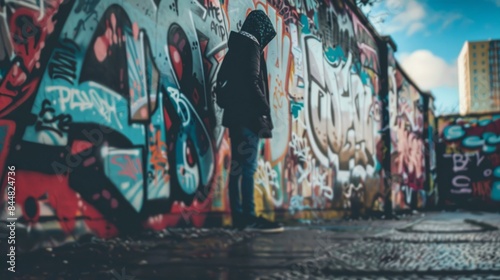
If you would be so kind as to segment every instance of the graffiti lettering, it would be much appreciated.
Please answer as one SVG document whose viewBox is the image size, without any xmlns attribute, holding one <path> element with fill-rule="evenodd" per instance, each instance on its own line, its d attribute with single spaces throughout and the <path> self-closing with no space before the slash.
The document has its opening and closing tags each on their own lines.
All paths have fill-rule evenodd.
<svg viewBox="0 0 500 280">
<path fill-rule="evenodd" d="M 263 53 L 267 63 L 271 116 L 275 125 L 272 139 L 262 140 L 256 175 L 256 213 L 267 215 L 276 209 L 289 211 L 298 218 L 311 217 L 304 211 L 335 208 L 347 201 L 346 208 L 372 208 L 371 201 L 375 194 L 393 192 L 402 197 L 402 208 L 410 203 L 414 190 L 423 190 L 426 180 L 424 157 L 424 115 L 421 95 L 394 61 L 390 78 L 392 95 L 383 103 L 380 87 L 388 88 L 379 61 L 379 41 L 358 13 L 342 2 L 309 0 L 200 1 L 142 1 L 76 0 L 12 1 L 4 1 L 0 15 L 0 115 L 12 118 L 12 123 L 0 120 L 0 167 L 8 157 L 16 157 L 26 174 L 23 198 L 34 197 L 38 204 L 46 207 L 39 215 L 54 216 L 60 223 L 54 227 L 38 224 L 50 219 L 34 218 L 23 212 L 33 227 L 32 237 L 46 238 L 42 230 L 62 231 L 60 243 L 70 234 L 75 238 L 90 233 L 105 237 L 137 227 L 160 229 L 178 224 L 181 218 L 195 226 L 202 226 L 208 211 L 228 212 L 227 189 L 230 160 L 230 139 L 226 129 L 220 125 L 221 110 L 215 106 L 212 96 L 217 75 L 226 53 L 230 30 L 238 30 L 250 10 L 260 9 L 268 15 L 277 33 Z M 456 145 L 469 145 L 468 151 L 457 151 L 455 158 L 445 158 L 455 165 L 447 185 L 457 190 L 479 181 L 496 180 L 493 162 L 500 162 L 495 152 L 472 157 L 464 155 L 499 143 L 498 131 L 469 132 L 469 128 L 463 127 L 464 135 L 454 140 Z M 387 189 L 382 190 L 381 169 L 396 178 Z M 395 109 L 390 118 L 381 113 L 387 105 Z M 387 140 L 381 144 L 382 121 Z M 53 199 L 72 203 L 54 205 Z M 476 167 L 483 169 L 476 174 L 469 174 Z M 474 192 L 483 195 L 485 187 Z M 450 182 L 456 177 L 457 188 Z M 487 128 L 492 122 L 480 127 Z"/>
<path fill-rule="evenodd" d="M 438 172 L 443 173 L 443 176 L 438 178 L 441 184 L 447 184 L 450 177 L 453 188 L 449 190 L 448 200 L 453 200 L 453 195 L 461 195 L 468 198 L 476 198 L 482 201 L 484 206 L 493 201 L 495 197 L 495 189 L 493 186 L 498 183 L 495 173 L 500 163 L 500 159 L 497 152 L 500 145 L 499 136 L 500 121 L 493 115 L 486 115 L 478 118 L 472 117 L 459 118 L 457 117 L 444 117 L 439 120 L 442 127 L 441 142 L 439 145 L 444 150 L 444 154 L 440 157 L 445 161 L 451 158 L 452 167 L 442 166 L 438 166 Z M 453 174 L 459 172 L 461 174 Z"/>
<path fill-rule="evenodd" d="M 260 159 L 258 163 L 258 170 L 256 176 L 256 184 L 261 186 L 266 192 L 268 197 L 271 198 L 274 204 L 279 207 L 283 204 L 283 196 L 282 196 L 278 180 L 278 175 L 276 171 L 272 168 L 269 162 Z"/>
<path fill-rule="evenodd" d="M 105 119 L 107 123 L 115 123 L 119 128 L 123 127 L 119 118 L 116 104 L 120 97 L 111 91 L 107 90 L 103 87 L 95 85 L 95 88 L 91 88 L 88 92 L 79 89 L 60 86 L 50 86 L 46 88 L 47 93 L 57 92 L 59 96 L 59 104 L 62 111 L 78 109 L 82 112 L 91 110 L 100 114 Z M 100 93 L 104 93 L 108 98 L 103 98 L 103 94 Z"/>
<path fill-rule="evenodd" d="M 294 155 L 297 156 L 300 161 L 304 161 L 304 162 L 308 160 L 310 156 L 310 149 L 307 145 L 305 140 L 300 138 L 294 132 L 292 135 L 292 140 L 289 145 L 292 150 Z"/>
<path fill-rule="evenodd" d="M 52 79 L 63 79 L 71 84 L 76 77 L 76 63 L 75 54 L 77 50 L 79 50 L 78 46 L 74 43 L 65 38 L 65 41 L 60 44 L 60 48 L 54 51 L 54 54 L 51 62 L 50 62 L 48 67 L 49 75 Z"/>
<path fill-rule="evenodd" d="M 486 181 L 482 182 L 473 182 L 472 185 L 472 191 L 473 189 L 472 195 L 476 196 L 477 197 L 481 197 L 482 199 L 486 199 L 489 195 L 490 197 L 491 189 L 491 182 L 489 181 Z"/>
<path fill-rule="evenodd" d="M 36 122 L 35 129 L 36 131 L 47 130 L 53 131 L 54 133 L 58 134 L 59 138 L 63 136 L 63 132 L 68 132 L 69 126 L 72 121 L 72 117 L 68 114 L 54 115 L 55 111 L 51 106 L 50 100 L 45 99 L 42 104 L 42 109 L 37 117 L 41 118 Z"/>
</svg>

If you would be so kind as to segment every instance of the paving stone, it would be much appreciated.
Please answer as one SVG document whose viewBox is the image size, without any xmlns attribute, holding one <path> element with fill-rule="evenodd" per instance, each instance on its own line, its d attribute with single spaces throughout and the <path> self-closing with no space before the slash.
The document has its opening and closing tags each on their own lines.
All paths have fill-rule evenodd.
<svg viewBox="0 0 500 280">
<path fill-rule="evenodd" d="M 423 220 L 417 223 L 408 225 L 401 230 L 396 229 L 348 243 L 332 243 L 322 247 L 323 256 L 328 256 L 328 258 L 321 257 L 314 259 L 310 259 L 306 262 L 294 264 L 292 269 L 296 272 L 307 276 L 311 272 L 303 267 L 319 266 L 321 272 L 325 277 L 349 273 L 350 277 L 335 279 L 363 279 L 365 278 L 351 278 L 358 273 L 379 275 L 383 274 L 388 275 L 386 279 L 443 279 L 443 275 L 449 279 L 500 279 L 493 275 L 500 275 L 500 231 L 490 224 L 463 219 L 457 220 L 441 220 Z M 374 276 L 369 276 L 365 279 L 382 279 Z M 472 275 L 480 271 L 485 271 L 483 275 Z M 401 273 L 405 274 L 405 276 L 392 275 Z M 461 276 L 457 272 L 468 273 Z M 408 275 L 416 272 L 420 274 Z"/>
<path fill-rule="evenodd" d="M 282 234 L 268 235 L 224 229 L 205 229 L 177 228 L 154 232 L 146 232 L 138 236 L 118 237 L 105 240 L 89 236 L 82 238 L 77 242 L 60 247 L 45 249 L 21 256 L 18 263 L 30 268 L 16 279 L 37 279 L 41 277 L 49 279 L 113 279 L 112 272 L 127 268 L 127 274 L 140 279 L 162 279 L 164 275 L 174 279 L 350 279 L 500 279 L 500 245 L 500 231 L 494 228 L 500 226 L 500 214 L 456 212 L 452 213 L 430 213 L 407 216 L 398 220 L 325 221 L 290 227 Z"/>
</svg>

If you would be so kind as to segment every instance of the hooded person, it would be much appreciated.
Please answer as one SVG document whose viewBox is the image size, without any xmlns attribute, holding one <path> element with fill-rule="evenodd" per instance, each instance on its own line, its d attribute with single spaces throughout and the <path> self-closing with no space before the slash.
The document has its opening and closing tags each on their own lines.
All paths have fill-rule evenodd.
<svg viewBox="0 0 500 280">
<path fill-rule="evenodd" d="M 231 148 L 232 160 L 229 183 L 229 195 L 233 225 L 237 229 L 252 229 L 264 232 L 275 232 L 284 231 L 282 226 L 255 215 L 254 192 L 254 175 L 257 168 L 257 162 L 259 138 L 271 138 L 273 126 L 271 116 L 267 68 L 263 50 L 277 34 L 267 14 L 260 10 L 254 10 L 248 14 L 239 32 L 231 31 L 228 43 L 228 52 L 225 57 L 217 78 L 218 87 L 224 88 L 224 95 L 223 100 L 217 100 L 218 104 L 224 108 L 222 124 L 228 128 L 231 141 Z"/>
<path fill-rule="evenodd" d="M 250 13 L 247 17 L 243 24 L 241 29 L 240 34 L 247 36 L 258 43 L 262 52 L 264 48 L 265 48 L 272 39 L 276 36 L 276 32 L 270 20 L 267 15 L 263 11 L 259 10 L 255 10 Z"/>
<path fill-rule="evenodd" d="M 222 124 L 226 127 L 230 128 L 243 125 L 251 130 L 261 138 L 271 138 L 273 126 L 270 114 L 268 81 L 267 78 L 267 69 L 263 51 L 270 41 L 276 36 L 276 32 L 268 16 L 262 10 L 256 10 L 249 13 L 243 24 L 240 33 L 231 31 L 228 43 L 229 50 L 222 64 L 218 77 L 218 82 L 226 84 L 227 95 L 225 104 Z"/>
</svg>

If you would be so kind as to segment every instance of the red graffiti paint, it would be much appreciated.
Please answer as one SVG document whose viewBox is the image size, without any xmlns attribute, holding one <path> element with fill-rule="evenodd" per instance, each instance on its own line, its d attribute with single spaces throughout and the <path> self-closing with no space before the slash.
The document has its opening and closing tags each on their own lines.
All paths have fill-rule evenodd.
<svg viewBox="0 0 500 280">
<path fill-rule="evenodd" d="M 40 12 L 24 7 L 17 8 L 8 19 L 10 30 L 13 52 L 16 56 L 13 60 L 11 65 L 0 84 L 0 117 L 4 116 L 15 109 L 34 93 L 40 80 L 39 75 L 32 75 L 34 71 L 40 70 L 44 65 L 40 65 L 40 58 L 42 50 L 46 47 L 46 38 L 53 32 L 55 23 L 53 17 L 57 13 L 59 6 L 62 1 L 49 1 L 46 5 L 43 16 L 44 17 L 40 17 Z"/>
<path fill-rule="evenodd" d="M 479 182 L 473 182 L 472 185 L 472 192 L 473 196 L 481 197 L 483 200 L 487 200 L 489 198 L 491 191 L 491 181 L 481 181 Z"/>
<path fill-rule="evenodd" d="M 183 68 L 182 59 L 178 50 L 175 46 L 169 46 L 169 50 L 170 56 L 172 60 L 172 64 L 174 68 L 176 74 L 179 80 L 180 80 L 184 77 L 182 76 L 183 72 Z M 177 38 L 177 35 L 176 37 L 173 38 Z"/>
<path fill-rule="evenodd" d="M 174 202 L 169 212 L 164 214 L 161 214 L 149 217 L 143 224 L 144 228 L 156 230 L 160 230 L 169 227 L 178 225 L 182 220 L 186 223 L 194 225 L 196 227 L 202 227 L 205 221 L 206 217 L 206 212 L 210 209 L 211 201 L 210 199 L 206 199 L 202 204 L 195 199 L 193 203 L 189 206 L 187 206 L 181 202 Z"/>
<path fill-rule="evenodd" d="M 38 223 L 41 216 L 49 214 L 55 216 L 62 230 L 67 234 L 71 234 L 76 230 L 75 225 L 77 219 L 83 219 L 92 231 L 97 235 L 101 237 L 109 237 L 117 234 L 116 228 L 105 221 L 104 217 L 91 205 L 81 199 L 79 195 L 69 187 L 67 176 L 54 175 L 50 175 L 37 172 L 20 170 L 16 172 L 16 198 L 21 208 L 23 218 L 30 224 L 34 224 Z M 50 212 L 44 214 L 40 211 L 42 207 L 46 209 L 50 209 Z"/>
<path fill-rule="evenodd" d="M 93 144 L 87 141 L 78 140 L 74 140 L 71 147 L 71 154 L 75 155 L 76 154 L 80 153 L 93 147 Z"/>
</svg>

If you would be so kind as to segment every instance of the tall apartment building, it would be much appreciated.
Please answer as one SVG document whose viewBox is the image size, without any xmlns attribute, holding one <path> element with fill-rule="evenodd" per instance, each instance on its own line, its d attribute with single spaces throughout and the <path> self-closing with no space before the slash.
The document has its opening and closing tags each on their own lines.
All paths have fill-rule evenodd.
<svg viewBox="0 0 500 280">
<path fill-rule="evenodd" d="M 473 42 L 466 41 L 461 51 L 458 59 L 460 112 L 463 115 L 473 113 L 480 113 L 500 111 L 500 40 L 490 40 Z"/>
</svg>

